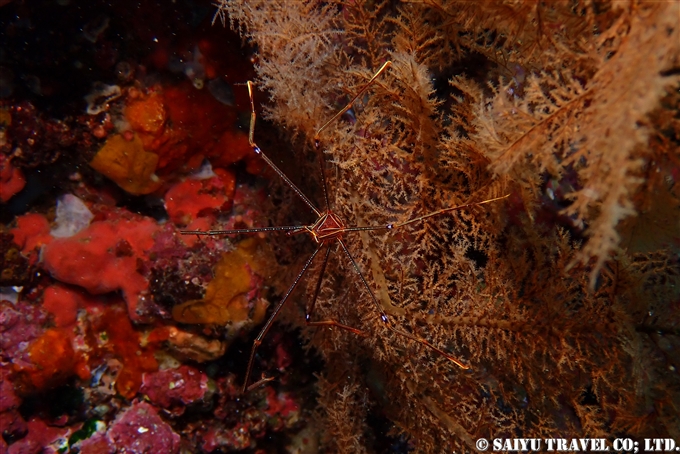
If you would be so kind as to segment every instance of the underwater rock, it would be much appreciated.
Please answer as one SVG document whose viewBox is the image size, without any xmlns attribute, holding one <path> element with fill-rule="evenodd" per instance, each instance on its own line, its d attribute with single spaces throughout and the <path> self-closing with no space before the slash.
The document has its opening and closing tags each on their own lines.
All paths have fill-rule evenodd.
<svg viewBox="0 0 680 454">
<path fill-rule="evenodd" d="M 26 184 L 26 180 L 21 170 L 13 166 L 7 156 L 3 154 L 0 154 L 0 202 L 4 203 L 10 200 L 13 196 L 24 188 Z"/>
<path fill-rule="evenodd" d="M 71 194 L 64 194 L 58 198 L 57 203 L 55 224 L 56 222 L 57 226 L 49 232 L 54 237 L 68 237 L 74 235 L 88 226 L 94 217 L 85 203 L 79 198 Z"/>
<path fill-rule="evenodd" d="M 0 453 L 72 452 L 102 454 L 145 452 L 177 453 L 182 442 L 183 452 L 201 452 L 201 436 L 212 424 L 238 439 L 240 422 L 263 453 L 288 437 L 286 433 L 271 434 L 280 428 L 280 415 L 267 416 L 266 395 L 243 399 L 234 385 L 220 410 L 230 415 L 215 424 L 217 381 L 227 376 L 236 383 L 232 364 L 243 362 L 242 351 L 228 352 L 241 359 L 221 358 L 240 326 L 249 328 L 264 317 L 270 289 L 264 286 L 264 275 L 271 273 L 273 257 L 260 261 L 261 250 L 239 245 L 232 266 L 223 265 L 219 279 L 213 279 L 216 263 L 235 246 L 231 239 L 180 234 L 177 226 L 200 230 L 216 228 L 216 217 L 231 228 L 263 225 L 267 220 L 264 207 L 270 194 L 266 186 L 245 175 L 236 214 L 222 213 L 232 208 L 236 173 L 260 174 L 264 164 L 248 144 L 247 121 L 250 113 L 246 87 L 230 92 L 231 83 L 253 78 L 249 52 L 240 53 L 238 36 L 225 54 L 224 28 L 208 26 L 212 14 L 203 7 L 191 8 L 205 25 L 172 20 L 178 14 L 144 6 L 96 4 L 82 15 L 48 28 L 53 12 L 63 13 L 69 1 L 58 1 L 38 10 L 11 2 L 9 6 L 23 11 L 9 50 L 14 74 L 28 74 L 42 85 L 42 96 L 25 100 L 25 85 L 0 110 L 0 154 L 8 158 L 0 190 L 12 192 L 2 236 L 3 275 L 0 311 Z M 207 85 L 202 91 L 154 69 L 144 54 L 125 44 L 136 40 L 135 23 L 146 35 L 138 41 L 166 51 L 182 42 L 195 48 L 197 30 L 210 34 L 213 59 L 220 58 L 220 68 L 203 61 Z M 202 326 L 185 326 L 171 319 L 172 308 L 189 301 L 221 307 L 216 318 L 209 310 Z M 44 43 L 60 41 L 59 49 L 78 49 L 77 54 L 41 53 L 46 71 L 23 71 L 18 56 L 33 65 L 37 60 L 28 57 Z M 233 293 L 204 300 L 210 281 L 217 292 L 234 283 Z M 73 77 L 73 72 L 51 71 L 48 58 L 60 60 L 59 68 L 76 68 L 83 77 Z M 68 41 L 59 30 L 79 30 L 77 40 Z M 27 178 L 24 190 L 10 185 L 22 174 Z M 211 163 L 202 174 L 192 173 L 203 163 Z M 206 322 L 228 318 L 227 327 Z M 106 86 L 96 83 L 91 77 L 118 84 Z M 107 21 L 122 14 L 130 20 Z M 83 38 L 83 23 L 90 39 Z M 87 90 L 95 92 L 83 102 Z"/>
<path fill-rule="evenodd" d="M 187 225 L 199 217 L 210 215 L 215 215 L 221 211 L 227 210 L 231 207 L 235 186 L 235 176 L 233 172 L 218 168 L 214 170 L 215 176 L 204 179 L 187 179 L 178 183 L 169 189 L 165 196 L 165 206 L 171 220 L 177 225 Z"/>
<path fill-rule="evenodd" d="M 190 83 L 183 83 L 176 86 L 156 86 L 147 94 L 137 92 L 126 108 L 125 115 L 131 129 L 140 139 L 145 150 L 158 155 L 158 163 L 157 174 L 162 178 L 180 169 L 190 171 L 199 167 L 207 157 L 215 166 L 225 168 L 238 161 L 245 160 L 247 171 L 255 175 L 262 169 L 261 160 L 253 153 L 246 134 L 235 128 L 238 113 L 235 107 L 226 105 L 217 100 L 208 91 L 195 89 Z"/>
<path fill-rule="evenodd" d="M 3 448 L 4 437 L 18 439 L 24 436 L 28 430 L 27 424 L 19 412 L 19 407 L 22 402 L 20 398 L 15 395 L 12 383 L 8 380 L 4 379 L 0 381 L 0 434 L 3 434 L 0 438 L 0 452 L 6 452 Z M 4 369 L 0 369 L 0 376 L 5 377 L 10 372 Z"/>
<path fill-rule="evenodd" d="M 10 105 L 8 111 L 11 116 L 11 122 L 7 123 L 5 139 L 8 150 L 12 157 L 12 164 L 26 172 L 35 170 L 39 175 L 42 171 L 43 179 L 52 180 L 60 176 L 53 171 L 58 169 L 50 166 L 58 162 L 63 164 L 68 162 L 75 166 L 81 163 L 81 158 L 90 154 L 100 141 L 93 133 L 95 125 L 103 125 L 107 123 L 103 117 L 82 116 L 74 117 L 65 117 L 61 119 L 49 118 L 49 113 L 43 111 L 28 101 L 20 101 Z M 28 187 L 32 184 L 29 178 Z M 78 154 L 72 151 L 78 149 Z"/>
<path fill-rule="evenodd" d="M 27 258 L 22 255 L 19 247 L 14 241 L 14 235 L 11 233 L 0 233 L 0 298 L 13 298 L 5 295 L 17 294 L 17 290 L 10 287 L 22 287 L 28 284 L 32 279 L 34 271 Z"/>
<path fill-rule="evenodd" d="M 112 384 L 118 394 L 129 399 L 135 396 L 141 385 L 143 373 L 155 372 L 159 366 L 153 354 L 164 339 L 148 339 L 143 343 L 139 332 L 133 328 L 124 305 L 118 298 L 112 299 L 105 304 L 60 284 L 56 284 L 45 289 L 43 305 L 30 304 L 20 301 L 15 305 L 5 302 L 0 305 L 0 346 L 3 360 L 10 363 L 11 379 L 15 390 L 21 396 L 28 396 L 60 386 L 73 377 L 89 380 L 93 370 L 99 369 L 110 360 L 114 360 L 121 366 L 113 375 Z M 45 329 L 47 318 L 44 309 L 52 313 L 56 327 Z"/>
<path fill-rule="evenodd" d="M 127 140 L 123 135 L 117 134 L 109 138 L 90 163 L 91 167 L 112 180 L 128 193 L 135 195 L 140 195 L 152 193 L 161 186 L 161 182 L 154 173 L 158 163 L 158 155 L 146 151 L 137 135 L 133 135 L 132 140 Z"/>
<path fill-rule="evenodd" d="M 170 411 L 175 415 L 181 415 L 187 406 L 196 402 L 208 400 L 212 394 L 210 390 L 208 376 L 188 365 L 183 365 L 178 368 L 161 370 L 156 372 L 144 374 L 142 386 L 140 390 L 149 400 L 154 405 Z"/>
<path fill-rule="evenodd" d="M 14 236 L 14 242 L 21 248 L 23 255 L 28 255 L 37 248 L 52 241 L 52 237 L 49 233 L 51 229 L 45 216 L 38 214 L 27 214 L 16 218 L 16 225 L 18 226 L 10 231 Z"/>
<path fill-rule="evenodd" d="M 231 403 L 234 399 L 239 400 L 243 399 L 238 391 L 232 378 L 228 377 L 218 381 L 217 385 L 219 389 L 219 403 L 216 407 L 215 416 L 215 422 L 201 431 L 200 437 L 202 449 L 206 452 L 237 450 L 246 449 L 255 445 L 258 439 L 265 437 L 269 432 L 278 432 L 298 426 L 301 420 L 301 408 L 300 403 L 293 395 L 286 392 L 277 392 L 272 386 L 266 386 L 250 393 L 245 398 L 252 402 L 250 407 L 233 415 L 224 410 L 231 408 Z M 236 424 L 232 423 L 236 417 Z"/>
<path fill-rule="evenodd" d="M 80 450 L 80 454 L 114 454 L 116 451 L 115 447 L 113 446 L 105 434 L 97 433 L 92 436 L 80 442 L 79 446 Z"/>
<path fill-rule="evenodd" d="M 174 354 L 180 358 L 201 363 L 217 359 L 224 355 L 226 348 L 226 343 L 217 339 L 208 339 L 200 335 L 178 329 L 174 327 L 168 328 L 168 343 Z"/>
<path fill-rule="evenodd" d="M 246 166 L 246 171 L 251 174 L 256 175 L 260 174 L 263 170 L 265 166 L 261 159 L 252 151 L 252 147 L 249 142 L 247 135 L 241 132 L 232 130 L 225 130 L 222 134 L 218 141 L 207 155 L 211 162 L 216 167 L 227 167 L 239 161 L 244 161 Z"/>
<path fill-rule="evenodd" d="M 166 114 L 163 100 L 160 94 L 156 92 L 146 96 L 138 98 L 131 101 L 126 105 L 124 113 L 127 120 L 133 130 L 139 133 L 146 133 L 154 135 L 160 132 L 164 125 L 166 120 Z"/>
<path fill-rule="evenodd" d="M 154 355 L 161 339 L 142 343 L 142 334 L 133 327 L 122 304 L 99 304 L 88 307 L 88 319 L 93 333 L 97 333 L 97 337 L 90 341 L 91 357 L 93 361 L 99 358 L 112 358 L 119 362 L 122 367 L 114 375 L 115 392 L 128 399 L 132 399 L 137 393 L 142 383 L 143 374 L 156 371 L 159 367 Z M 101 359 L 95 363 L 100 364 Z"/>
<path fill-rule="evenodd" d="M 84 306 L 83 298 L 79 293 L 72 289 L 60 284 L 55 284 L 45 289 L 43 296 L 43 308 L 47 311 L 52 314 L 55 325 L 60 328 L 65 328 L 74 325 L 77 320 L 78 312 L 79 308 Z"/>
<path fill-rule="evenodd" d="M 243 450 L 252 446 L 252 437 L 248 425 L 241 423 L 232 428 L 222 427 L 219 425 L 212 426 L 201 437 L 202 442 L 201 446 L 204 452 L 214 452 L 221 448 L 227 450 Z"/>
<path fill-rule="evenodd" d="M 180 436 L 172 430 L 170 426 L 161 419 L 154 407 L 145 402 L 134 402 L 131 407 L 120 413 L 107 432 L 107 436 L 119 452 L 140 453 L 162 453 L 172 454 L 179 452 Z"/>
<path fill-rule="evenodd" d="M 44 391 L 61 385 L 74 374 L 74 368 L 76 364 L 76 357 L 69 333 L 63 329 L 51 328 L 29 344 L 27 352 L 27 362 L 22 364 L 17 362 L 13 363 L 15 390 L 22 395 L 27 395 Z"/>
<path fill-rule="evenodd" d="M 8 447 L 7 454 L 56 454 L 63 451 L 62 450 L 67 444 L 67 439 L 71 430 L 67 427 L 56 427 L 47 425 L 43 420 L 37 418 L 33 418 L 27 423 L 28 431 L 26 436 L 17 442 Z"/>
<path fill-rule="evenodd" d="M 92 294 L 101 294 L 121 290 L 127 304 L 131 319 L 138 320 L 141 315 L 136 312 L 141 295 L 148 289 L 148 282 L 144 276 L 138 272 L 138 262 L 147 260 L 146 252 L 154 245 L 154 235 L 158 229 L 156 222 L 148 218 L 135 218 L 94 222 L 88 228 L 69 238 L 59 238 L 54 240 L 43 249 L 43 266 L 57 280 L 82 287 Z"/>
<path fill-rule="evenodd" d="M 258 239 L 250 238 L 240 242 L 235 251 L 225 253 L 215 269 L 214 278 L 208 286 L 205 297 L 201 300 L 188 301 L 173 308 L 173 317 L 177 322 L 196 324 L 215 324 L 222 325 L 231 324 L 233 329 L 238 330 L 243 324 L 251 321 L 256 324 L 263 321 L 267 306 L 266 300 L 258 297 L 260 283 L 268 262 L 267 250 Z"/>
<path fill-rule="evenodd" d="M 16 303 L 11 303 L 7 301 L 0 302 L 0 357 L 4 361 L 11 361 L 14 365 L 27 364 L 27 348 L 33 340 L 37 339 L 41 335 L 44 330 L 43 326 L 47 320 L 47 315 L 40 306 L 27 303 L 21 300 Z"/>
</svg>

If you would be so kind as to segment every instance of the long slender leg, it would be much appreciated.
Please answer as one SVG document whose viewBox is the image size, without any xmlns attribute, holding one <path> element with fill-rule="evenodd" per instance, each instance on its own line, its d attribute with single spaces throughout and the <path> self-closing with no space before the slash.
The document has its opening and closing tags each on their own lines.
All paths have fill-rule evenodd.
<svg viewBox="0 0 680 454">
<path fill-rule="evenodd" d="M 333 320 L 312 321 L 311 319 L 320 291 L 323 278 L 325 274 L 325 270 L 327 265 L 331 249 L 331 246 L 326 246 L 326 251 L 318 279 L 316 285 L 312 301 L 306 313 L 306 322 L 307 326 L 333 326 L 350 331 L 358 335 L 365 335 L 362 331 L 352 327 Z"/>
<path fill-rule="evenodd" d="M 390 230 L 418 222 L 424 221 L 424 220 L 438 215 L 471 207 L 486 204 L 507 198 L 511 194 L 507 194 L 503 196 L 486 200 L 479 202 L 475 202 L 438 210 L 400 223 L 357 227 L 346 227 L 343 232 L 373 231 L 380 230 Z M 196 231 L 182 230 L 181 234 L 212 235 L 224 235 L 246 233 L 268 232 L 279 231 L 289 231 L 298 232 L 304 230 L 305 226 L 300 225 L 296 226 L 287 226 L 265 227 L 225 230 Z"/>
<path fill-rule="evenodd" d="M 302 277 L 308 269 L 315 258 L 323 246 L 321 243 L 308 259 L 289 288 L 275 308 L 273 312 L 254 341 L 249 360 L 246 374 L 242 391 L 245 393 L 248 387 L 256 352 L 277 316 L 292 293 L 299 283 Z"/>
<path fill-rule="evenodd" d="M 456 358 L 430 343 L 426 340 L 420 337 L 398 329 L 395 326 L 381 306 L 374 294 L 349 250 L 342 239 L 337 239 L 345 253 L 370 296 L 379 314 L 382 321 L 389 329 L 395 333 L 411 340 L 419 343 L 433 350 L 446 358 L 458 366 L 463 369 L 469 369 L 469 367 L 461 362 Z"/>
<path fill-rule="evenodd" d="M 330 245 L 326 245 L 326 252 L 322 264 L 319 276 L 315 288 L 315 290 L 312 301 L 306 313 L 306 321 L 309 322 L 318 298 L 320 291 L 322 282 L 330 255 L 331 249 Z"/>
<path fill-rule="evenodd" d="M 185 230 L 179 231 L 183 234 L 210 235 L 232 235 L 244 233 L 272 232 L 281 231 L 302 231 L 307 226 L 299 225 L 294 226 L 285 226 L 263 227 L 258 227 L 241 229 L 221 230 L 193 231 L 195 230 Z"/>
<path fill-rule="evenodd" d="M 292 190 L 312 209 L 317 216 L 321 216 L 321 211 L 317 209 L 315 205 L 311 201 L 284 173 L 275 165 L 257 145 L 254 140 L 254 130 L 256 119 L 256 115 L 253 94 L 252 82 L 248 80 L 247 84 L 251 105 L 251 118 L 249 132 L 249 143 L 253 149 L 254 152 L 259 155 Z"/>
<path fill-rule="evenodd" d="M 321 179 L 322 184 L 322 188 L 327 211 L 330 211 L 330 207 L 331 208 L 329 199 L 326 179 L 325 172 L 325 157 L 323 153 L 317 143 L 317 158 L 319 162 Z"/>
</svg>

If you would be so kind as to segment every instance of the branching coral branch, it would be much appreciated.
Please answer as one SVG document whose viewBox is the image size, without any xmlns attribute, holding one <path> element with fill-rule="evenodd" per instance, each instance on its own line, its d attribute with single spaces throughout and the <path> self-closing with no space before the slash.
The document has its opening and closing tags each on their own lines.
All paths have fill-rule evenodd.
<svg viewBox="0 0 680 454">
<path fill-rule="evenodd" d="M 388 409 L 395 433 L 405 435 L 418 452 L 473 451 L 473 440 L 521 433 L 527 437 L 672 436 L 680 407 L 680 378 L 673 358 L 680 352 L 677 280 L 680 275 L 677 177 L 680 160 L 679 104 L 668 88 L 678 86 L 680 61 L 680 6 L 677 2 L 521 1 L 334 2 L 224 1 L 219 10 L 257 47 L 259 87 L 269 92 L 268 118 L 303 151 L 313 151 L 314 134 L 389 58 L 393 66 L 357 100 L 352 109 L 322 132 L 321 142 L 334 211 L 349 225 L 399 223 L 440 209 L 512 193 L 502 202 L 447 213 L 388 232 L 347 233 L 345 240 L 382 308 L 401 329 L 462 360 L 471 369 L 463 371 L 446 358 L 386 328 L 350 263 L 339 258 L 330 260 L 314 314 L 321 320 L 337 320 L 366 334 L 304 327 L 303 304 L 289 313 L 327 363 L 319 383 L 321 412 L 325 417 L 328 451 L 341 450 L 338 439 L 358 452 L 371 450 L 372 440 L 380 436 L 367 416 Z M 663 223 L 652 242 L 630 224 L 638 214 L 641 225 Z M 315 293 L 315 280 L 306 285 L 309 296 Z"/>
<path fill-rule="evenodd" d="M 636 214 L 633 197 L 642 181 L 639 174 L 644 164 L 645 148 L 650 131 L 645 118 L 656 106 L 668 87 L 679 80 L 677 76 L 668 76 L 665 72 L 680 55 L 680 27 L 676 19 L 680 13 L 680 5 L 670 3 L 641 6 L 630 14 L 627 30 L 613 56 L 601 55 L 601 66 L 589 81 L 581 81 L 567 68 L 557 71 L 530 76 L 523 88 L 524 94 L 519 96 L 516 82 L 509 82 L 496 90 L 492 100 L 480 100 L 477 107 L 475 139 L 492 161 L 492 168 L 498 173 L 511 173 L 520 179 L 526 179 L 525 158 L 539 169 L 558 175 L 567 168 L 578 168 L 581 188 L 567 196 L 574 202 L 565 210 L 590 225 L 587 232 L 590 239 L 580 254 L 580 260 L 587 261 L 591 256 L 596 258 L 591 275 L 591 286 L 604 264 L 618 248 L 620 237 L 616 229 L 622 219 Z"/>
</svg>

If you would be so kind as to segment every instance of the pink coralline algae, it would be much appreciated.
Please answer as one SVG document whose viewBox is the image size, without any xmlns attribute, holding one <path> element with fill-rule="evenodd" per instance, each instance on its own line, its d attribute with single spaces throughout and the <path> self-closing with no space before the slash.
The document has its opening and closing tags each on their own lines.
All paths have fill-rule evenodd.
<svg viewBox="0 0 680 454">
<path fill-rule="evenodd" d="M 248 394 L 243 400 L 251 401 L 255 404 L 249 407 L 238 409 L 240 398 L 232 377 L 228 377 L 217 382 L 219 390 L 219 405 L 214 413 L 215 417 L 215 422 L 200 432 L 201 446 L 204 452 L 213 452 L 217 450 L 240 450 L 256 447 L 258 443 L 267 433 L 278 432 L 298 426 L 300 422 L 301 414 L 299 403 L 291 394 L 284 392 L 277 392 L 272 386 L 266 386 Z"/>
<path fill-rule="evenodd" d="M 6 361 L 14 366 L 26 364 L 27 346 L 41 335 L 43 331 L 42 325 L 47 321 L 47 316 L 43 310 L 38 306 L 26 303 L 22 301 L 13 304 L 7 301 L 2 301 L 0 304 L 0 358 L 4 362 Z"/>
<path fill-rule="evenodd" d="M 120 414 L 112 424 L 107 433 L 107 437 L 120 453 L 160 453 L 169 454 L 178 453 L 180 445 L 180 436 L 166 423 L 160 417 L 153 406 L 145 402 L 134 402 L 132 406 Z"/>
<path fill-rule="evenodd" d="M 7 450 L 7 454 L 55 454 L 61 452 L 66 443 L 71 430 L 70 428 L 49 426 L 44 421 L 34 418 L 27 422 L 28 435 L 16 443 L 12 444 Z"/>
<path fill-rule="evenodd" d="M 27 424 L 19 413 L 18 409 L 21 404 L 21 399 L 15 395 L 13 387 L 10 381 L 3 378 L 9 373 L 4 368 L 0 368 L 0 375 L 3 379 L 0 382 L 0 434 L 17 439 L 22 437 L 27 433 L 28 429 Z M 0 452 L 6 452 L 7 447 L 3 437 L 0 437 Z"/>
<path fill-rule="evenodd" d="M 180 442 L 180 437 L 158 414 L 155 408 L 150 403 L 135 401 L 130 407 L 120 413 L 105 432 L 103 424 L 99 423 L 100 427 L 94 434 L 83 440 L 78 440 L 74 445 L 81 454 L 110 454 L 117 453 L 140 454 L 152 453 L 163 454 L 173 454 L 179 452 Z"/>
<path fill-rule="evenodd" d="M 114 446 L 113 447 L 104 433 L 96 433 L 95 434 L 79 443 L 80 454 L 113 454 L 117 451 Z"/>
<path fill-rule="evenodd" d="M 169 410 L 174 414 L 182 414 L 186 406 L 203 400 L 211 395 L 208 377 L 195 368 L 183 365 L 176 369 L 168 369 L 145 374 L 143 378 L 143 384 L 140 390 L 149 400 L 153 404 L 164 409 Z"/>
</svg>

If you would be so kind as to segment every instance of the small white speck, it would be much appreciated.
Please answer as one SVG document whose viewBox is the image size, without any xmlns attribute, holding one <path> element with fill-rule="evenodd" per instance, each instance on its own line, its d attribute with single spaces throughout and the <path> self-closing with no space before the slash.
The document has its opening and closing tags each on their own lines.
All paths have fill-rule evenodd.
<svg viewBox="0 0 680 454">
<path fill-rule="evenodd" d="M 548 196 L 551 200 L 555 200 L 555 196 L 553 190 L 551 188 L 547 188 L 546 191 L 546 192 Z"/>
<path fill-rule="evenodd" d="M 139 434 L 148 432 L 149 429 L 145 427 L 139 427 L 137 430 Z"/>
</svg>

